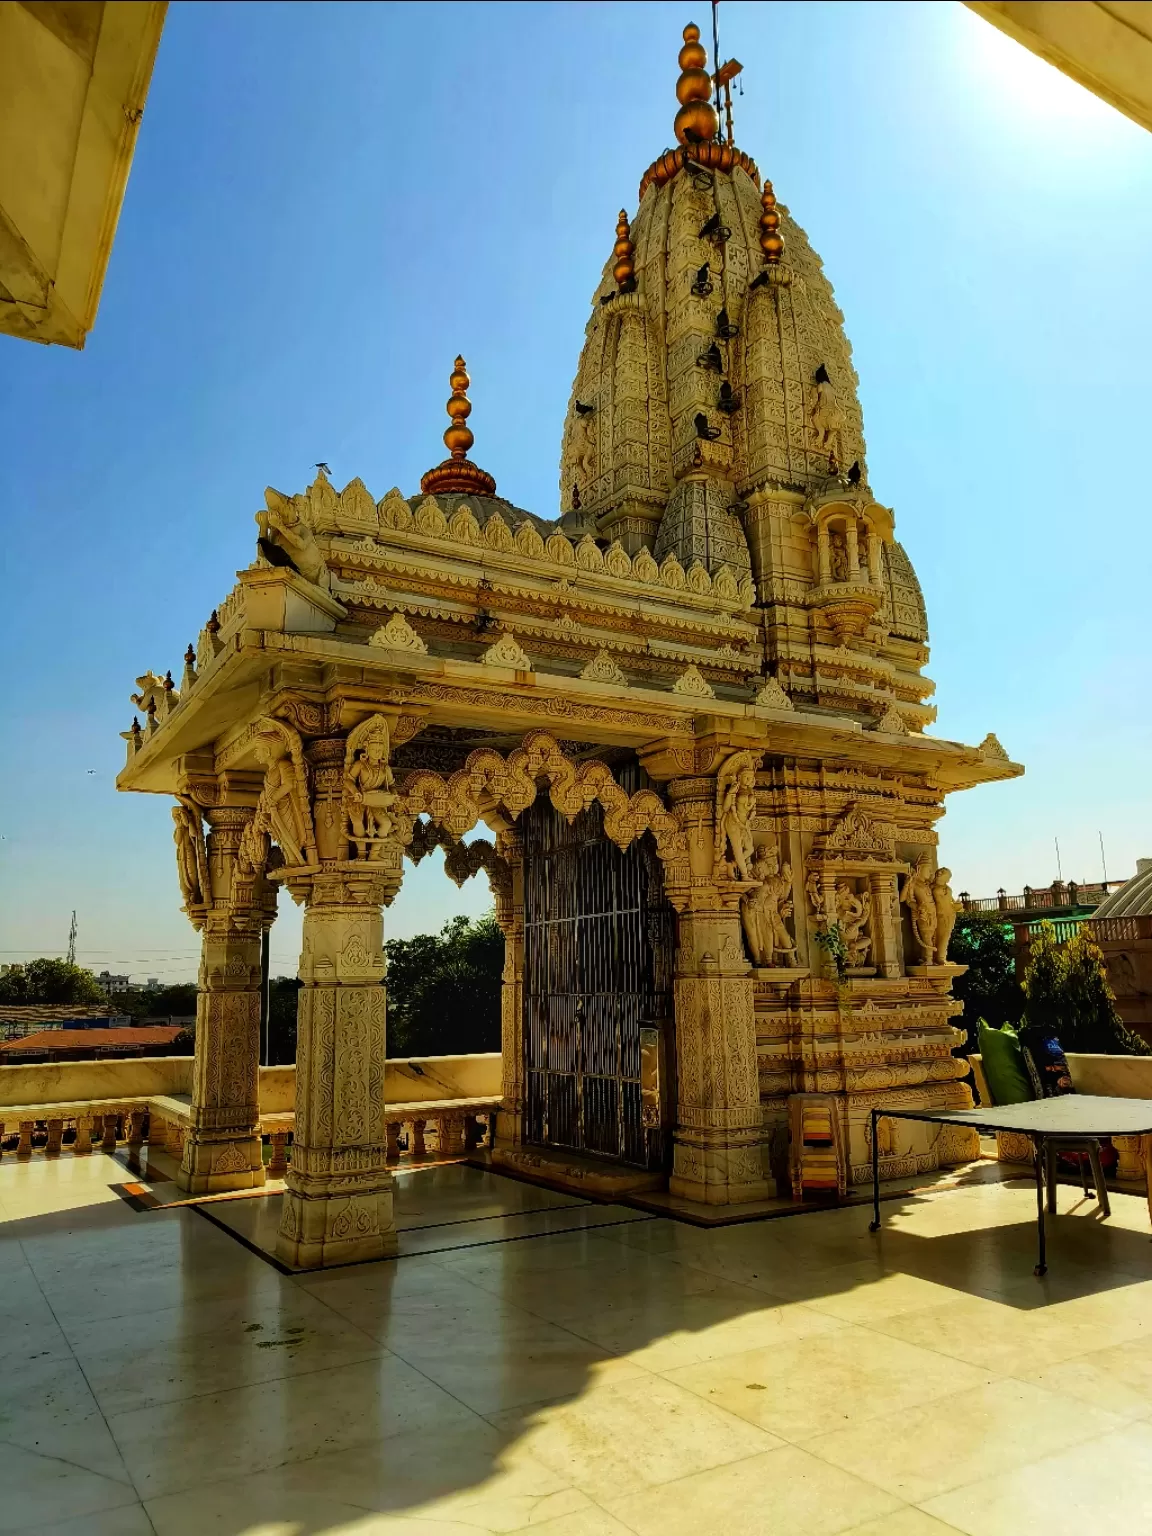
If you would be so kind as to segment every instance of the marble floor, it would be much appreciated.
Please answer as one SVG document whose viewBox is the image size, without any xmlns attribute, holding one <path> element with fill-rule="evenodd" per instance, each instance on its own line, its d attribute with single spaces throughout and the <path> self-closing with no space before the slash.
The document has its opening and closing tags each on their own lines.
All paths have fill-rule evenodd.
<svg viewBox="0 0 1152 1536">
<path fill-rule="evenodd" d="M 711 1230 L 557 1195 L 460 1165 L 413 1171 L 398 1179 L 401 1220 L 417 1245 L 397 1260 L 310 1276 L 285 1276 L 197 1207 L 135 1209 L 112 1188 L 129 1178 L 121 1162 L 99 1155 L 0 1166 L 0 1531 L 53 1536 L 442 1536 L 532 1530 L 535 1536 L 834 1536 L 1004 1536 L 1148 1530 L 1152 1505 L 1152 1245 L 1145 1202 L 1116 1194 L 1107 1224 L 1074 1188 L 1061 1188 L 1046 1280 L 1033 1278 L 1034 1194 L 1026 1182 L 963 1185 L 889 1202 L 881 1235 L 868 1234 L 866 1209 L 852 1208 Z M 226 1204 L 258 1221 L 262 1197 Z"/>
</svg>

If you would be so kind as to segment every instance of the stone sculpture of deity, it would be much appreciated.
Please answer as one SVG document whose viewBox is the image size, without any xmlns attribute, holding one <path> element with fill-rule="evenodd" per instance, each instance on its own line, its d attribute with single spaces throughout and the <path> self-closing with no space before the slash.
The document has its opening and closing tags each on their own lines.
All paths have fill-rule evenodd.
<svg viewBox="0 0 1152 1536">
<path fill-rule="evenodd" d="M 717 776 L 715 831 L 715 860 L 718 871 L 747 882 L 755 879 L 752 869 L 753 845 L 752 822 L 756 806 L 755 784 L 756 756 L 749 752 L 739 752 L 729 758 Z"/>
<path fill-rule="evenodd" d="M 913 934 L 920 952 L 922 965 L 932 965 L 936 954 L 938 920 L 937 905 L 932 881 L 931 856 L 924 852 L 917 860 L 914 869 L 905 878 L 900 899 L 909 909 Z"/>
<path fill-rule="evenodd" d="M 199 813 L 195 807 L 183 802 L 172 808 L 178 877 L 185 907 L 203 906 L 209 898 L 207 885 L 202 832 Z"/>
<path fill-rule="evenodd" d="M 951 871 L 942 867 L 937 869 L 932 882 L 932 890 L 937 922 L 935 938 L 935 949 L 937 964 L 947 964 L 949 943 L 956 919 L 957 907 L 950 888 Z"/>
<path fill-rule="evenodd" d="M 387 720 L 378 716 L 365 722 L 350 735 L 345 760 L 343 799 L 355 858 L 380 862 L 384 857 L 384 847 L 394 827 L 394 775 L 389 764 L 390 736 Z"/>
<path fill-rule="evenodd" d="M 765 845 L 754 857 L 751 867 L 753 876 L 759 883 L 753 890 L 746 893 L 741 900 L 741 913 L 748 950 L 753 963 L 757 967 L 793 964 L 797 949 L 784 922 L 794 911 L 791 896 L 792 870 L 788 863 L 781 864 L 776 845 Z"/>
<path fill-rule="evenodd" d="M 836 883 L 835 893 L 837 916 L 849 966 L 858 967 L 866 964 L 871 942 L 866 930 L 871 914 L 871 893 L 866 890 L 856 893 L 847 880 L 841 880 Z"/>
<path fill-rule="evenodd" d="M 297 767 L 291 757 L 280 752 L 269 738 L 261 738 L 257 744 L 257 756 L 265 769 L 265 777 L 258 807 L 257 817 L 280 848 L 288 865 L 301 865 L 307 862 L 306 854 L 310 838 L 299 798 L 300 785 Z"/>
</svg>

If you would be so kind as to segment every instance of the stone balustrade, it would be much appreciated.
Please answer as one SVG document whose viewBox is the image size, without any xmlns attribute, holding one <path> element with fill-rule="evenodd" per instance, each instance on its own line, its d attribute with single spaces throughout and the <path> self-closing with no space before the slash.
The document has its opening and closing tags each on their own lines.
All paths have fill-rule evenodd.
<svg viewBox="0 0 1152 1536">
<path fill-rule="evenodd" d="M 0 1156 L 26 1160 L 36 1154 L 56 1158 L 66 1151 L 77 1157 L 126 1145 L 130 1151 L 147 1145 L 180 1160 L 191 1115 L 190 1058 L 136 1058 L 119 1061 L 44 1063 L 0 1068 Z M 386 1066 L 388 1157 L 461 1156 L 491 1141 L 491 1130 L 500 1101 L 501 1054 L 485 1053 L 470 1056 L 388 1060 Z M 268 1177 L 283 1177 L 290 1160 L 290 1141 L 294 1128 L 295 1066 L 260 1068 L 260 1135 L 269 1145 Z"/>
</svg>

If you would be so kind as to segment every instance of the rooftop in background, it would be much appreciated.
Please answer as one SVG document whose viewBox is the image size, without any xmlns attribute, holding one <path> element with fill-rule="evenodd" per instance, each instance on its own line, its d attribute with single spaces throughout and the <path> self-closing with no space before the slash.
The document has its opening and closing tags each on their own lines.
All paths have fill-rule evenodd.
<svg viewBox="0 0 1152 1536">
<path fill-rule="evenodd" d="M 972 897 L 966 892 L 959 892 L 960 909 L 966 913 L 1004 913 L 1014 920 L 1039 917 L 1053 913 L 1068 915 L 1073 910 L 1082 914 L 1096 910 L 1108 897 L 1126 884 L 1125 880 L 1119 879 L 1081 884 L 1058 880 L 1038 889 L 1026 886 L 1021 894 L 1008 894 L 1002 888 L 992 897 Z"/>
<path fill-rule="evenodd" d="M 44 0 L 0 5 L 0 331 L 25 339 L 82 348 L 95 320 L 167 6 L 165 0 L 85 0 Z"/>
<path fill-rule="evenodd" d="M 69 1055 L 94 1056 L 98 1054 L 139 1054 L 170 1046 L 183 1031 L 183 1027 L 167 1025 L 84 1029 L 47 1029 L 0 1045 L 0 1058 L 8 1060 L 17 1055 L 47 1058 Z"/>
</svg>

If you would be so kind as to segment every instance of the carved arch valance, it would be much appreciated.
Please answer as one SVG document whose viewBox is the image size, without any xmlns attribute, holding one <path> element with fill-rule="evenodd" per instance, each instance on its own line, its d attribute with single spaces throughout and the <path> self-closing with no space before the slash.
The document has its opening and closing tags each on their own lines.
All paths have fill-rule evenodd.
<svg viewBox="0 0 1152 1536">
<path fill-rule="evenodd" d="M 515 819 L 534 802 L 543 782 L 554 808 L 569 821 L 598 802 L 604 810 L 604 833 L 622 849 L 647 832 L 652 833 L 668 887 L 687 887 L 689 880 L 687 839 L 678 819 L 651 789 L 630 794 L 616 782 L 608 765 L 599 761 L 573 762 L 548 733 L 538 730 L 526 734 L 522 745 L 504 757 L 493 749 L 482 748 L 470 754 L 463 767 L 446 778 L 428 769 L 409 774 L 398 786 L 398 805 L 410 839 L 414 821 L 424 814 L 458 840 L 491 811 L 502 812 Z"/>
</svg>

